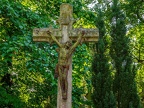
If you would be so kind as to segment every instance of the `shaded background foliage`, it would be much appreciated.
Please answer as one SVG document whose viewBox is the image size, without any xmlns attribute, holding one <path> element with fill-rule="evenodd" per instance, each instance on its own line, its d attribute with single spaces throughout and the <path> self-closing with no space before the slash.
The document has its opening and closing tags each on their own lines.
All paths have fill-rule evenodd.
<svg viewBox="0 0 144 108">
<path fill-rule="evenodd" d="M 143 22 L 144 6 L 142 0 L 118 0 L 94 0 L 37 0 L 1 0 L 0 3 L 0 58 L 0 106 L 3 108 L 7 107 L 10 108 L 55 108 L 56 106 L 57 81 L 53 77 L 55 65 L 57 62 L 58 55 L 55 50 L 58 46 L 55 44 L 50 44 L 45 42 L 37 43 L 32 41 L 32 32 L 33 28 L 49 27 L 51 25 L 55 28 L 60 27 L 55 23 L 59 16 L 59 8 L 62 3 L 69 3 L 73 6 L 74 12 L 73 16 L 78 21 L 74 24 L 74 28 L 82 26 L 85 28 L 99 28 L 100 37 L 98 43 L 94 44 L 88 43 L 82 45 L 77 48 L 73 56 L 73 95 L 72 100 L 73 104 L 73 108 L 85 107 L 92 108 L 90 107 L 99 108 L 115 108 L 117 102 L 124 106 L 117 105 L 118 108 L 124 108 L 123 106 L 131 108 L 141 108 L 144 103 L 144 69 L 143 65 L 144 61 L 144 27 Z M 118 101 L 118 92 L 122 86 L 121 95 L 119 99 L 124 100 L 125 96 L 130 100 L 129 106 L 125 106 L 124 101 Z M 121 58 L 124 57 L 129 62 L 123 69 Z M 117 76 L 117 70 L 122 67 L 122 76 Z M 125 83 L 123 86 L 116 83 L 124 83 L 118 79 L 120 79 L 124 79 Z M 135 67 L 134 71 L 130 71 L 134 65 Z M 141 106 L 137 107 L 138 102 Z M 135 97 L 131 99 L 133 94 Z M 119 4 L 116 6 L 116 1 Z M 130 90 L 133 92 L 128 92 Z M 129 93 L 133 93 L 131 94 L 127 95 Z"/>
</svg>

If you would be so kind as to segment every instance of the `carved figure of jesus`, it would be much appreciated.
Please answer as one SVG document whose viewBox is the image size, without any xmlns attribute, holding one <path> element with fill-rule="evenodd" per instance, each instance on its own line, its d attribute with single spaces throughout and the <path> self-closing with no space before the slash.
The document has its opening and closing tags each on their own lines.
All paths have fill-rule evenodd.
<svg viewBox="0 0 144 108">
<path fill-rule="evenodd" d="M 58 62 L 55 69 L 55 78 L 59 77 L 61 89 L 62 91 L 62 97 L 65 101 L 67 98 L 67 94 L 68 84 L 67 77 L 69 69 L 70 63 L 69 64 L 69 59 L 77 46 L 81 43 L 82 37 L 83 37 L 85 33 L 83 30 L 82 32 L 78 37 L 77 41 L 72 45 L 72 42 L 70 41 L 64 42 L 66 43 L 60 43 L 55 37 L 50 34 L 50 31 L 49 33 L 53 40 L 54 41 L 56 42 L 59 47 L 57 50 L 58 54 L 59 54 L 58 58 Z"/>
<path fill-rule="evenodd" d="M 70 62 L 69 64 L 69 57 L 71 56 L 70 52 L 69 54 L 70 48 L 72 44 L 69 40 L 68 42 L 67 42 L 64 44 L 62 44 L 62 47 L 58 48 L 57 51 L 59 53 L 58 62 L 56 66 L 55 73 L 55 77 L 57 78 L 58 76 L 60 80 L 60 84 L 62 92 L 62 97 L 65 101 L 67 98 L 67 91 L 68 85 L 67 78 L 69 67 Z"/>
</svg>

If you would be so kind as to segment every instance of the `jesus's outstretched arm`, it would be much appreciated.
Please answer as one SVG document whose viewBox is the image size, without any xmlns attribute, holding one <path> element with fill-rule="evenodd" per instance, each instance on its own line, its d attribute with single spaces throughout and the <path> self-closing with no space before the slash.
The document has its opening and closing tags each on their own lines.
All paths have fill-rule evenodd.
<svg viewBox="0 0 144 108">
<path fill-rule="evenodd" d="M 75 48 L 81 43 L 82 39 L 83 35 L 84 37 L 85 31 L 82 31 L 79 35 L 77 40 L 74 44 L 70 49 L 70 52 L 69 50 L 68 56 L 71 56 L 72 52 L 74 52 Z"/>
<path fill-rule="evenodd" d="M 60 43 L 56 38 L 55 36 L 51 35 L 51 33 L 52 32 L 48 31 L 47 32 L 50 36 L 54 42 L 56 42 L 59 47 L 62 47 L 62 43 L 61 45 Z"/>
</svg>

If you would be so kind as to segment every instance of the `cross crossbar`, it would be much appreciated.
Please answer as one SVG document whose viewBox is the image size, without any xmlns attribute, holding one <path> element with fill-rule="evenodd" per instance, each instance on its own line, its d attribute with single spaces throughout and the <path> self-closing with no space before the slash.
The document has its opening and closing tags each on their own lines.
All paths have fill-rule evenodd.
<svg viewBox="0 0 144 108">
<path fill-rule="evenodd" d="M 76 40 L 78 36 L 78 32 L 86 31 L 85 32 L 85 34 L 83 38 L 82 39 L 83 42 L 97 42 L 98 40 L 98 38 L 99 34 L 98 29 L 87 29 L 82 28 L 78 29 L 73 29 L 69 32 L 69 36 L 70 40 L 75 41 L 76 41 Z M 53 41 L 48 32 L 49 31 L 51 31 L 49 28 L 35 28 L 33 31 L 33 41 L 42 42 L 53 42 Z M 51 35 L 55 36 L 57 39 L 58 40 L 60 41 L 62 39 L 62 35 L 60 30 L 58 29 L 54 29 L 52 30 Z"/>
</svg>

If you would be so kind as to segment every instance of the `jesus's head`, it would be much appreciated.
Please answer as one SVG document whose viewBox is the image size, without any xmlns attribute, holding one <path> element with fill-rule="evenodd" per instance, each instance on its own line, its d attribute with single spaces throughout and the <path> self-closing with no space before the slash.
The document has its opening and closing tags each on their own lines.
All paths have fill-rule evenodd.
<svg viewBox="0 0 144 108">
<path fill-rule="evenodd" d="M 72 46 L 72 41 L 67 41 L 68 42 L 65 42 L 64 46 L 67 50 L 68 49 Z"/>
</svg>

